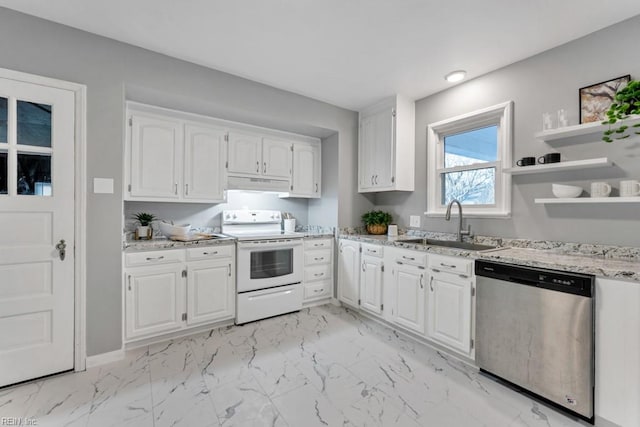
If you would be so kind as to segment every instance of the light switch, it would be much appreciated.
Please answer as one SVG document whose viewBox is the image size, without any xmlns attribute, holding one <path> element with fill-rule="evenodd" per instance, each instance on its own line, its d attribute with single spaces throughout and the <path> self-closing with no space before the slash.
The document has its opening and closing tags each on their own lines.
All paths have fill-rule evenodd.
<svg viewBox="0 0 640 427">
<path fill-rule="evenodd" d="M 410 227 L 420 227 L 420 216 L 416 215 L 411 215 L 410 218 Z"/>
<path fill-rule="evenodd" d="M 114 180 L 110 178 L 94 178 L 94 194 L 114 194 Z"/>
</svg>

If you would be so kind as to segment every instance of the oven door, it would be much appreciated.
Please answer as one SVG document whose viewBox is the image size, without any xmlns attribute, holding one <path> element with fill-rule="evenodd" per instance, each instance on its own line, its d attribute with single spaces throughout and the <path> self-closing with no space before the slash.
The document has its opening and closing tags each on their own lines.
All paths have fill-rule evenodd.
<svg viewBox="0 0 640 427">
<path fill-rule="evenodd" d="M 282 240 L 269 240 L 243 241 L 238 243 L 237 284 L 237 289 L 239 293 L 302 282 L 302 251 L 303 243 L 302 239 L 284 239 Z"/>
</svg>

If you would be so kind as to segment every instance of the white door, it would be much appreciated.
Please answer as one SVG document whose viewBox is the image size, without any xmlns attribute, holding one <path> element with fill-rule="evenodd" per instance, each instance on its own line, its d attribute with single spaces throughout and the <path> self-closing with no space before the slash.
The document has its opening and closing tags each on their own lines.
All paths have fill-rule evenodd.
<svg viewBox="0 0 640 427">
<path fill-rule="evenodd" d="M 74 92 L 0 78 L 0 386 L 72 369 L 74 365 L 74 152 L 75 101 Z M 67 247 L 64 260 L 55 248 L 62 240 Z"/>
<path fill-rule="evenodd" d="M 295 143 L 293 146 L 293 155 L 292 194 L 297 196 L 314 197 L 320 197 L 321 193 L 320 180 L 320 170 L 321 166 L 320 153 L 320 144 L 302 143 Z"/>
<path fill-rule="evenodd" d="M 183 265 L 166 267 L 158 266 L 137 268 L 127 272 L 125 280 L 126 292 L 125 302 L 126 306 L 126 335 L 128 339 L 148 335 L 152 335 L 181 328 L 183 324 L 182 316 L 184 312 L 184 280 L 182 276 Z"/>
<path fill-rule="evenodd" d="M 187 124 L 185 128 L 184 199 L 199 200 L 210 202 L 224 201 L 225 178 L 226 174 L 224 163 L 226 158 L 225 141 L 226 131 L 218 128 Z"/>
<path fill-rule="evenodd" d="M 472 281 L 453 274 L 441 273 L 430 273 L 429 286 L 427 331 L 430 338 L 448 347 L 466 354 L 471 351 L 471 341 Z"/>
<path fill-rule="evenodd" d="M 425 276 L 425 272 L 415 267 L 400 265 L 396 265 L 392 273 L 394 280 L 393 287 L 394 305 L 392 315 L 393 321 L 405 327 L 413 330 L 422 334 L 425 332 Z"/>
<path fill-rule="evenodd" d="M 359 243 L 351 241 L 341 240 L 339 246 L 338 263 L 338 294 L 339 300 L 353 306 L 358 306 L 359 302 L 359 273 L 360 269 L 359 261 L 360 257 L 359 248 Z"/>
<path fill-rule="evenodd" d="M 374 151 L 374 186 L 378 188 L 386 188 L 392 186 L 392 181 L 394 158 L 395 151 L 394 142 L 394 128 L 395 122 L 392 108 L 388 108 L 371 117 L 375 122 Z"/>
<path fill-rule="evenodd" d="M 378 314 L 382 314 L 382 259 L 368 256 L 362 256 L 362 269 L 360 275 L 360 293 L 361 307 L 371 312 Z"/>
<path fill-rule="evenodd" d="M 187 321 L 188 325 L 231 318 L 235 315 L 234 305 L 235 294 L 233 269 L 231 261 L 205 261 L 189 263 L 187 277 Z"/>
<path fill-rule="evenodd" d="M 229 173 L 234 173 L 248 175 L 261 175 L 262 167 L 262 144 L 261 137 L 254 135 L 233 131 L 229 132 L 228 153 L 228 169 Z"/>
<path fill-rule="evenodd" d="M 180 197 L 181 191 L 183 128 L 181 122 L 165 118 L 135 114 L 131 118 L 131 147 L 130 194 L 131 198 L 140 197 L 148 197 L 166 199 L 176 199 Z"/>
<path fill-rule="evenodd" d="M 292 146 L 291 142 L 267 138 L 263 138 L 263 143 L 262 147 L 263 153 L 263 157 L 262 172 L 265 177 L 287 180 L 291 178 Z"/>
</svg>

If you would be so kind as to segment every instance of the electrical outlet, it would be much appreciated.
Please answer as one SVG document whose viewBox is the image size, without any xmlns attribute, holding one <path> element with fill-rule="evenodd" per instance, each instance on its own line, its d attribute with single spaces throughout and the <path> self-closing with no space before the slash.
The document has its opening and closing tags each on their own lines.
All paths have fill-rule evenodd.
<svg viewBox="0 0 640 427">
<path fill-rule="evenodd" d="M 415 215 L 411 215 L 410 218 L 410 227 L 420 227 L 420 216 Z"/>
</svg>

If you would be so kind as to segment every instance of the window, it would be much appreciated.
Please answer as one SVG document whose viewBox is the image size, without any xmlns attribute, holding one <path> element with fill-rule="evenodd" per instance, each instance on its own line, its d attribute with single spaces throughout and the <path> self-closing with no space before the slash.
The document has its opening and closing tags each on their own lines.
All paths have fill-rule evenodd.
<svg viewBox="0 0 640 427">
<path fill-rule="evenodd" d="M 510 175 L 502 173 L 503 165 L 511 166 L 511 129 L 512 101 L 428 125 L 428 210 L 425 214 L 436 216 L 444 215 L 448 203 L 455 199 L 463 205 L 464 216 L 508 216 L 510 212 Z"/>
</svg>

